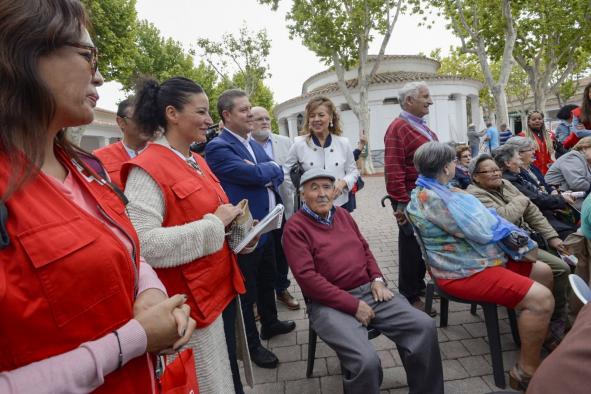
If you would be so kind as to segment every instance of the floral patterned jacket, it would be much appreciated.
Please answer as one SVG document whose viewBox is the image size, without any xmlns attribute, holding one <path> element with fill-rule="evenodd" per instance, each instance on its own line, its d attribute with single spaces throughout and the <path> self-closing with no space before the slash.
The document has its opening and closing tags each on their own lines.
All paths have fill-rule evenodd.
<svg viewBox="0 0 591 394">
<path fill-rule="evenodd" d="M 437 279 L 457 279 L 471 276 L 489 267 L 497 266 L 506 263 L 507 257 L 500 247 L 493 243 L 485 244 L 479 243 L 473 235 L 486 232 L 481 223 L 475 220 L 463 224 L 462 228 L 471 230 L 462 232 L 445 205 L 444 201 L 434 192 L 417 186 L 412 192 L 410 202 L 407 208 L 407 215 L 412 223 L 419 232 L 426 250 L 430 272 Z"/>
</svg>

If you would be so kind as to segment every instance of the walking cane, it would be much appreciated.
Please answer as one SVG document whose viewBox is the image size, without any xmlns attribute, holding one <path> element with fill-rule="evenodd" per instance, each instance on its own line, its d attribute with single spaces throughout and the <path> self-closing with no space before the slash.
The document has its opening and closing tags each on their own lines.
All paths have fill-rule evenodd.
<svg viewBox="0 0 591 394">
<path fill-rule="evenodd" d="M 381 204 L 385 209 L 386 205 L 386 200 L 390 201 L 391 206 L 394 212 L 396 212 L 398 202 L 390 196 L 389 195 L 385 195 L 381 200 Z M 403 232 L 406 236 L 411 236 L 413 233 L 412 227 L 408 222 L 403 225 L 399 225 L 399 227 Z"/>
</svg>

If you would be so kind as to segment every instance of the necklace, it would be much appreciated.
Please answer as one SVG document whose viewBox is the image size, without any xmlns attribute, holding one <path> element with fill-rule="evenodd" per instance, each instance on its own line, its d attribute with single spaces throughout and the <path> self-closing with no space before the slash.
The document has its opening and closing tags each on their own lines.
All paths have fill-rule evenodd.
<svg viewBox="0 0 591 394">
<path fill-rule="evenodd" d="M 200 175 L 203 176 L 203 173 L 198 163 L 197 163 L 192 155 L 188 157 L 186 156 L 181 152 L 175 148 L 171 146 L 169 147 L 180 157 L 192 168 Z"/>
</svg>

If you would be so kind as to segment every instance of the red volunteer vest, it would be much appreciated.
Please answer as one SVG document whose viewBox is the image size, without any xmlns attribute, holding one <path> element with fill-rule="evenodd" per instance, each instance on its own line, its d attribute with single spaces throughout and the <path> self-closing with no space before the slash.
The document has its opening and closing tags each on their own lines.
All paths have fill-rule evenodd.
<svg viewBox="0 0 591 394">
<path fill-rule="evenodd" d="M 97 156 L 100 159 L 112 182 L 123 191 L 123 187 L 120 176 L 120 172 L 122 164 L 130 159 L 129 155 L 121 141 L 119 141 L 94 151 L 93 154 Z"/>
<path fill-rule="evenodd" d="M 124 164 L 121 171 L 121 178 L 124 184 L 132 167 L 137 166 L 147 172 L 157 183 L 164 197 L 166 209 L 162 226 L 169 227 L 180 225 L 202 219 L 204 215 L 213 213 L 219 205 L 228 203 L 228 199 L 218 180 L 211 171 L 203 158 L 196 154 L 192 154 L 204 173 L 201 175 L 167 147 L 157 144 L 150 144 L 143 153 L 132 161 Z M 189 295 L 188 303 L 191 308 L 191 316 L 196 320 L 198 327 L 205 327 L 214 321 L 237 294 L 245 292 L 244 281 L 235 256 L 225 241 L 222 249 L 208 256 L 204 256 L 189 263 L 175 267 L 155 270 L 171 295 L 181 293 Z"/>
<path fill-rule="evenodd" d="M 532 164 L 536 166 L 544 176 L 546 174 L 549 168 L 553 163 L 552 157 L 549 151 L 543 138 L 539 138 L 537 134 L 533 132 L 533 136 L 539 148 L 535 150 L 535 159 Z M 553 133 L 549 131 L 546 132 L 549 132 L 552 140 L 555 138 Z M 526 137 L 525 132 L 521 132 L 518 136 Z"/>
<path fill-rule="evenodd" d="M 565 139 L 563 142 L 563 146 L 567 149 L 570 149 L 579 142 L 581 138 L 578 137 L 575 133 L 571 132 Z M 573 117 L 577 117 L 580 121 L 581 113 L 581 109 L 582 108 L 578 107 L 571 112 L 573 116 Z M 585 129 L 590 130 L 591 128 L 591 124 L 589 123 L 583 123 L 585 127 Z"/>
<path fill-rule="evenodd" d="M 63 195 L 43 173 L 38 174 L 7 201 L 8 215 L 7 227 L 11 244 L 0 252 L 0 371 L 7 371 L 75 349 L 85 342 L 97 339 L 117 329 L 133 318 L 133 306 L 138 278 L 139 256 L 139 243 L 134 229 L 126 215 L 124 205 L 110 188 L 88 180 L 81 174 L 62 150 L 55 148 L 60 161 L 95 200 L 105 216 L 127 234 L 136 246 L 134 262 L 122 242 L 108 227 Z M 106 376 L 104 384 L 97 389 L 96 393 L 152 393 L 152 372 L 149 367 L 147 355 L 133 359 L 119 370 Z M 0 187 L 5 191 L 8 173 L 8 165 L 5 157 L 0 157 Z"/>
</svg>

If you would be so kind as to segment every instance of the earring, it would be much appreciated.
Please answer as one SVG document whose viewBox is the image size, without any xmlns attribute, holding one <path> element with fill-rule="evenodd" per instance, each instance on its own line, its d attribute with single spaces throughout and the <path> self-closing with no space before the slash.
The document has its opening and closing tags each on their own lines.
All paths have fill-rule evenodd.
<svg viewBox="0 0 591 394">
<path fill-rule="evenodd" d="M 333 123 L 332 120 L 330 120 L 329 125 L 329 127 L 333 127 Z"/>
</svg>

